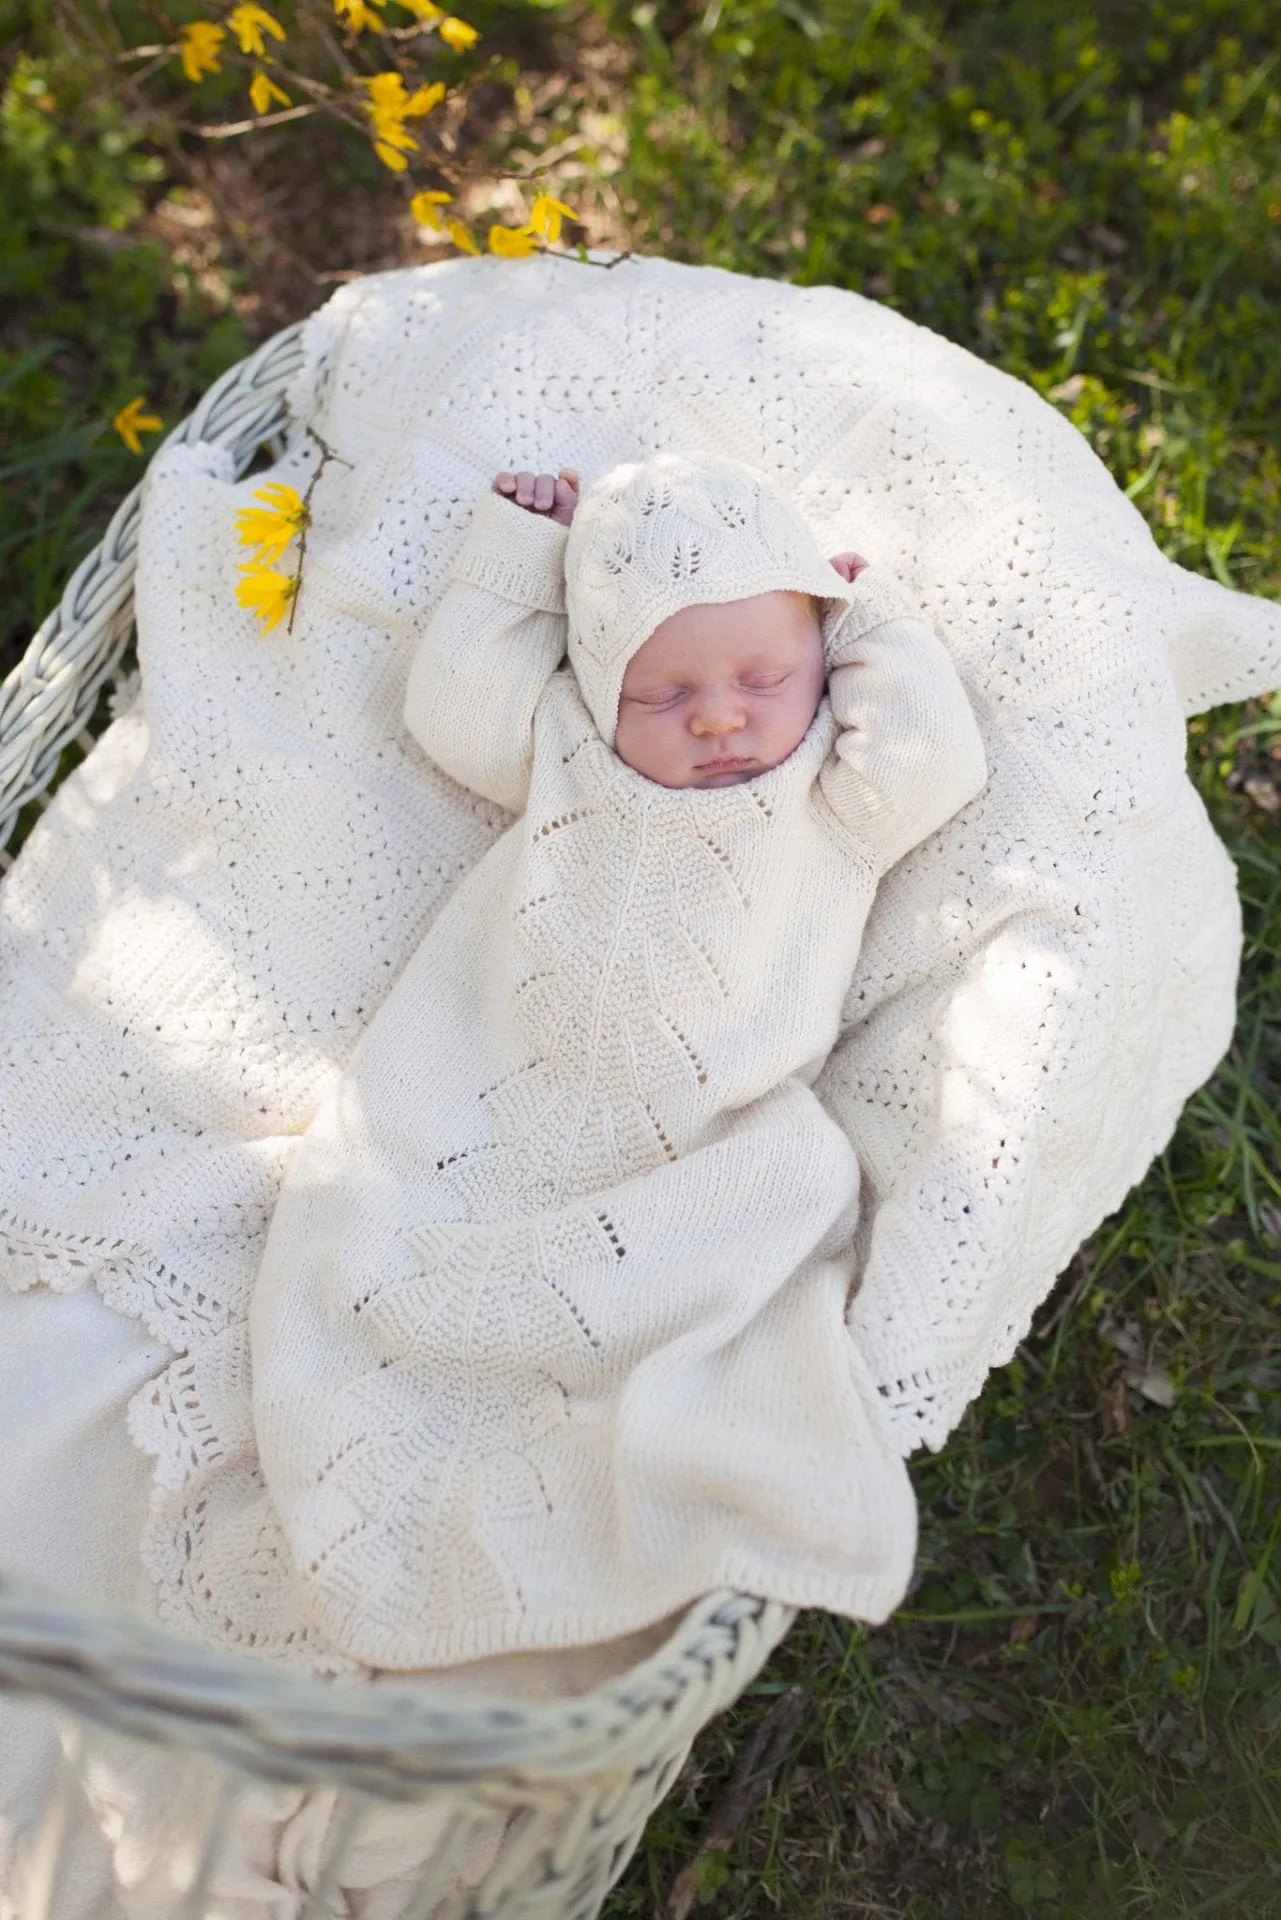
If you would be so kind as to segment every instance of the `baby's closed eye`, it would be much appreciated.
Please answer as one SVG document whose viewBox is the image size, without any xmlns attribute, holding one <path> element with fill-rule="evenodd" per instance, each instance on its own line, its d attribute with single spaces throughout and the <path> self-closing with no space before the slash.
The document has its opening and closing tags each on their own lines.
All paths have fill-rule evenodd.
<svg viewBox="0 0 1281 1920">
<path fill-rule="evenodd" d="M 624 693 L 623 697 L 633 704 L 650 709 L 660 709 L 675 705 L 689 693 L 690 689 L 680 686 L 673 686 L 664 688 L 650 689 L 635 693 Z"/>
</svg>

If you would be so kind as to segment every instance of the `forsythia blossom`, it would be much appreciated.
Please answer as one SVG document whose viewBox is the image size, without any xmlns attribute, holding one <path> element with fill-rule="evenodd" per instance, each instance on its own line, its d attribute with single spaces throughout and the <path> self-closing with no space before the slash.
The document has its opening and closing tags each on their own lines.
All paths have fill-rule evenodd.
<svg viewBox="0 0 1281 1920">
<path fill-rule="evenodd" d="M 411 215 L 417 224 L 436 232 L 446 232 L 446 218 L 441 211 L 442 206 L 450 202 L 453 197 L 449 192 L 437 190 L 420 191 L 412 197 L 410 204 Z"/>
<path fill-rule="evenodd" d="M 434 4 L 434 0 L 399 0 L 400 4 L 413 14 L 425 26 L 433 26 L 444 17 L 444 9 Z"/>
<path fill-rule="evenodd" d="M 456 16 L 448 16 L 441 20 L 438 29 L 439 37 L 454 51 L 458 53 L 465 52 L 477 42 L 480 36 L 478 30 Z"/>
<path fill-rule="evenodd" d="M 226 37 L 226 29 L 212 22 L 199 20 L 181 27 L 180 57 L 185 77 L 195 84 L 207 74 L 220 72 L 220 49 Z"/>
<path fill-rule="evenodd" d="M 241 53 L 263 57 L 266 51 L 264 31 L 278 41 L 285 40 L 285 30 L 270 12 L 250 0 L 242 0 L 227 17 L 226 25 L 236 37 Z"/>
<path fill-rule="evenodd" d="M 296 596 L 299 583 L 298 574 L 289 575 L 250 563 L 239 569 L 244 576 L 235 591 L 238 603 L 253 612 L 263 623 L 263 632 L 270 632 L 282 619 Z"/>
<path fill-rule="evenodd" d="M 577 220 L 578 216 L 569 206 L 548 194 L 541 193 L 535 197 L 532 205 L 529 225 L 532 230 L 553 245 L 557 244 L 561 236 L 563 218 Z"/>
<path fill-rule="evenodd" d="M 291 103 L 290 96 L 271 80 L 261 68 L 254 71 L 249 90 L 250 97 L 255 113 L 261 116 L 266 114 L 273 101 L 288 107 Z"/>
<path fill-rule="evenodd" d="M 367 28 L 375 32 L 383 32 L 384 25 L 381 15 L 364 0 L 334 0 L 335 12 L 353 32 L 359 33 Z"/>
<path fill-rule="evenodd" d="M 253 499 L 267 503 L 261 507 L 247 507 L 236 513 L 235 520 L 238 537 L 242 544 L 256 549 L 253 560 L 247 564 L 250 569 L 263 570 L 279 559 L 294 536 L 310 525 L 310 513 L 306 503 L 296 490 L 286 483 L 270 483 L 254 492 Z"/>
<path fill-rule="evenodd" d="M 536 250 L 536 236 L 529 227 L 515 228 L 495 223 L 488 230 L 488 244 L 491 252 L 504 258 L 519 258 L 528 256 Z"/>
<path fill-rule="evenodd" d="M 419 87 L 411 94 L 407 94 L 402 76 L 397 72 L 385 72 L 361 81 L 368 91 L 366 110 L 372 123 L 375 151 L 382 162 L 394 171 L 403 172 L 408 165 L 404 153 L 417 150 L 419 144 L 406 129 L 405 120 L 429 113 L 445 96 L 444 83 L 436 82 Z"/>
<path fill-rule="evenodd" d="M 480 249 L 470 231 L 462 220 L 454 218 L 447 222 L 446 231 L 450 240 L 460 251 L 471 254 L 479 254 Z"/>
<path fill-rule="evenodd" d="M 114 415 L 112 425 L 130 452 L 138 454 L 142 451 L 140 433 L 162 431 L 164 423 L 161 417 L 144 411 L 146 404 L 145 397 L 140 395 L 131 400 Z"/>
</svg>

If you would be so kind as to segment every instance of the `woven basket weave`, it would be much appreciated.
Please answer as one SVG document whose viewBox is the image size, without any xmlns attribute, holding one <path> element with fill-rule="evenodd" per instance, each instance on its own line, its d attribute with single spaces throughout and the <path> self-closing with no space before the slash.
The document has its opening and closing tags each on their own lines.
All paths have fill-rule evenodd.
<svg viewBox="0 0 1281 1920">
<path fill-rule="evenodd" d="M 441 1838 L 421 1874 L 406 1920 L 592 1920 L 633 1851 L 651 1811 L 671 1786 L 697 1732 L 747 1685 L 788 1629 L 793 1615 L 783 1606 L 731 1593 L 714 1594 L 692 1608 L 660 1652 L 591 1695 L 546 1706 L 455 1703 L 374 1686 L 336 1688 L 246 1659 L 199 1649 L 148 1623 L 32 1591 L 0 1573 L 0 1689 L 39 1697 L 66 1715 L 65 1759 L 47 1808 L 19 1920 L 60 1920 L 59 1883 L 77 1823 L 89 1817 L 78 1774 L 104 1733 L 202 1756 L 218 1779 L 204 1833 L 188 1836 L 187 1882 L 164 1920 L 203 1920 L 220 1847 L 253 1780 L 343 1789 L 343 1810 L 301 1920 L 321 1920 L 342 1880 L 342 1860 L 379 1804 L 412 1803 L 449 1811 Z M 25 807 L 50 787 L 67 745 L 81 736 L 130 635 L 140 500 L 133 490 L 0 690 L 0 851 Z M 218 381 L 171 437 L 229 445 L 239 473 L 288 422 L 284 394 L 302 359 L 299 326 L 281 332 Z M 486 1832 L 501 1837 L 489 1868 L 475 1885 L 459 1885 L 458 1863 Z"/>
</svg>

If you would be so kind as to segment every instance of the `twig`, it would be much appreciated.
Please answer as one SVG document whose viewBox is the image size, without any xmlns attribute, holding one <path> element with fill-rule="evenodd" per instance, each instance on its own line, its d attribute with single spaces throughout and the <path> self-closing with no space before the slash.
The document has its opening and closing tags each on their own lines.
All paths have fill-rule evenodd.
<svg viewBox="0 0 1281 1920">
<path fill-rule="evenodd" d="M 306 103 L 265 115 L 219 125 L 204 125 L 180 122 L 180 130 L 198 135 L 203 138 L 216 140 L 233 138 L 254 130 L 293 121 L 328 110 L 328 103 Z"/>
<path fill-rule="evenodd" d="M 712 1809 L 694 1857 L 673 1881 L 664 1908 L 664 1920 L 686 1920 L 700 1897 L 701 1867 L 709 1854 L 723 1851 L 763 1800 L 809 1709 L 809 1697 L 799 1686 L 782 1695 L 766 1713 L 741 1752 L 725 1786 Z"/>
<path fill-rule="evenodd" d="M 1094 1265 L 1082 1262 L 1081 1268 L 1047 1320 L 1034 1329 L 1036 1338 L 1044 1342 L 1051 1336 L 1075 1306 L 1085 1288 L 1093 1277 Z"/>
<path fill-rule="evenodd" d="M 291 599 L 287 633 L 292 636 L 297 609 L 301 594 L 302 578 L 311 520 L 310 508 L 313 495 L 327 465 L 334 461 L 352 470 L 352 464 L 337 454 L 314 428 L 307 424 L 304 430 L 320 449 L 321 457 L 303 495 L 303 514 L 299 534 L 299 547 L 297 565 L 295 572 L 295 588 Z"/>
</svg>

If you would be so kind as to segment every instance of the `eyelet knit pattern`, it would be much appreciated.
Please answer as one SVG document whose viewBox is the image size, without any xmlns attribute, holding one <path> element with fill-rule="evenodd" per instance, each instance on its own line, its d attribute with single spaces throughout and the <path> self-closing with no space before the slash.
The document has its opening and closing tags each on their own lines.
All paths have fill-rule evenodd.
<svg viewBox="0 0 1281 1920">
<path fill-rule="evenodd" d="M 666 789 L 625 767 L 601 737 L 561 656 L 566 631 L 544 612 L 565 562 L 573 660 L 575 608 L 609 609 L 614 572 L 575 572 L 627 539 L 622 631 L 643 635 L 673 608 L 668 556 L 715 503 L 742 506 L 767 489 L 707 462 L 667 461 L 607 489 L 625 508 L 582 540 L 484 493 L 456 576 L 429 624 L 410 676 L 406 718 L 429 755 L 469 785 L 511 793 L 528 777 L 525 813 L 463 884 L 425 938 L 299 1147 L 279 1198 L 251 1311 L 256 1430 L 266 1478 L 306 1594 L 306 1611 L 342 1653 L 379 1667 L 415 1667 L 618 1638 L 723 1585 L 877 1620 L 897 1605 L 910 1573 L 915 1530 L 910 1488 L 886 1418 L 842 1330 L 858 1164 L 807 1083 L 830 1048 L 887 844 L 922 840 L 980 788 L 987 774 L 974 720 L 945 650 L 907 601 L 886 621 L 875 575 L 844 590 L 843 666 L 801 745 L 775 770 L 724 790 Z M 745 512 L 712 544 L 692 584 L 734 599 L 734 573 L 797 586 L 826 565 L 802 525 L 761 553 L 761 513 Z M 503 595 L 476 587 L 480 550 L 528 556 Z M 635 565 L 642 537 L 658 566 Z"/>
<path fill-rule="evenodd" d="M 584 493 L 569 533 L 566 562 L 569 658 L 584 700 L 607 744 L 613 741 L 623 674 L 630 657 L 664 619 L 687 606 L 736 600 L 776 591 L 804 592 L 841 606 L 849 598 L 846 584 L 828 563 L 807 523 L 768 476 L 720 456 L 667 453 L 642 462 L 630 462 L 602 476 Z"/>
<path fill-rule="evenodd" d="M 60 792 L 0 888 L 0 1254 L 10 1284 L 95 1285 L 171 1343 L 180 1373 L 149 1390 L 145 1437 L 167 1451 L 148 1552 L 167 1608 L 191 1630 L 225 1631 L 208 1593 L 227 1569 L 204 1558 L 211 1473 L 258 1471 L 238 1415 L 189 1413 L 204 1368 L 212 1396 L 237 1373 L 206 1346 L 243 1342 L 248 1297 L 283 1165 L 443 902 L 508 823 L 501 798 L 480 799 L 435 769 L 401 729 L 409 662 L 466 534 L 476 493 L 498 468 L 577 465 L 589 481 L 620 462 L 675 448 L 709 448 L 770 472 L 829 551 L 853 545 L 905 581 L 949 649 L 981 723 L 992 777 L 980 797 L 881 880 L 834 1051 L 815 1088 L 858 1151 L 862 1194 L 849 1329 L 903 1450 L 942 1442 L 991 1366 L 1009 1357 L 1056 1274 L 1167 1140 L 1183 1101 L 1216 1063 L 1231 1034 L 1238 928 L 1232 870 L 1184 773 L 1182 715 L 1281 684 L 1281 612 L 1171 566 L 1075 430 L 1026 388 L 932 334 L 851 293 L 783 286 L 643 259 L 602 274 L 568 262 L 478 260 L 372 278 L 343 289 L 312 321 L 295 406 L 348 461 L 324 473 L 294 636 L 265 638 L 235 602 L 234 513 L 261 480 L 230 485 L 217 462 L 174 451 L 153 461 L 137 589 L 143 693 Z M 294 1628 L 269 1614 L 242 1643 L 289 1656 Z M 273 476 L 302 484 L 313 457 L 300 437 Z M 277 1551 L 265 1507 L 256 1552 Z"/>
</svg>

